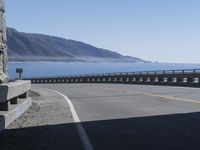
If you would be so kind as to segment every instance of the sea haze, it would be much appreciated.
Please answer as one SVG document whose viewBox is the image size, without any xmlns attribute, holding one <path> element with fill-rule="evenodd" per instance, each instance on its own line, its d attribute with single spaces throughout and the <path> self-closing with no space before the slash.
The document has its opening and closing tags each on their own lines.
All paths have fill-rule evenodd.
<svg viewBox="0 0 200 150">
<path fill-rule="evenodd" d="M 125 72 L 144 71 L 165 70 L 188 69 L 200 69 L 200 64 L 185 64 L 165 63 L 84 63 L 78 62 L 74 63 L 74 62 L 69 63 L 61 62 L 50 62 L 44 63 L 46 62 L 39 63 L 29 62 L 31 63 L 25 62 L 11 62 L 13 63 L 9 63 L 9 73 L 10 79 L 13 79 L 17 76 L 15 72 L 16 68 L 23 68 L 24 72 L 23 73 L 23 77 L 29 77 L 50 76 L 58 76 L 86 74 L 104 73 L 119 72 Z"/>
</svg>

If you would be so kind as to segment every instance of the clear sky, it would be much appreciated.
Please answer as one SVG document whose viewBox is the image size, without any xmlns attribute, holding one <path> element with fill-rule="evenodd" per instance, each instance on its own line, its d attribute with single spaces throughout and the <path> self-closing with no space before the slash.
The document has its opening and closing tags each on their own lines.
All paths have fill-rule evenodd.
<svg viewBox="0 0 200 150">
<path fill-rule="evenodd" d="M 124 55 L 129 55 L 139 57 L 147 60 L 163 62 L 200 63 L 200 0 L 6 0 L 7 14 L 7 25 L 16 29 L 24 32 L 39 33 L 58 36 L 70 39 L 81 41 L 98 47 L 116 51 Z"/>
</svg>

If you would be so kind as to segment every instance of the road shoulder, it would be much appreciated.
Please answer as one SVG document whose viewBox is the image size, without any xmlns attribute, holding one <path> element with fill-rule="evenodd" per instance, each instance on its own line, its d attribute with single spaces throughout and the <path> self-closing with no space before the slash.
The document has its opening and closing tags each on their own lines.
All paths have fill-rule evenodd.
<svg viewBox="0 0 200 150">
<path fill-rule="evenodd" d="M 45 149 L 51 150 L 56 149 L 83 149 L 73 121 L 69 107 L 65 100 L 60 96 L 54 93 L 47 91 L 48 90 L 37 89 L 36 92 L 32 92 L 33 106 L 29 109 L 20 117 L 16 120 L 5 130 L 0 134 L 0 149 L 3 150 L 23 149 L 27 149 L 31 150 L 40 149 L 44 150 Z"/>
</svg>

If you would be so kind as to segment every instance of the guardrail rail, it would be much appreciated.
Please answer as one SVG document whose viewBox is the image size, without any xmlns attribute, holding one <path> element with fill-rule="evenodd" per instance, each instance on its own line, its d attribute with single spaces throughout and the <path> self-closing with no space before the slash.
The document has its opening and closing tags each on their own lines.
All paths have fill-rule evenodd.
<svg viewBox="0 0 200 150">
<path fill-rule="evenodd" d="M 59 76 L 43 77 L 39 77 L 25 78 L 25 80 L 30 80 L 34 84 L 41 84 L 49 83 L 47 84 L 54 83 L 110 83 L 115 84 L 113 83 L 128 84 L 134 84 L 155 85 L 163 85 L 178 86 L 199 87 L 200 87 L 200 69 L 188 69 L 186 70 L 164 70 L 152 71 L 132 72 L 120 72 L 112 73 L 92 74 L 77 75 L 69 76 Z"/>
</svg>

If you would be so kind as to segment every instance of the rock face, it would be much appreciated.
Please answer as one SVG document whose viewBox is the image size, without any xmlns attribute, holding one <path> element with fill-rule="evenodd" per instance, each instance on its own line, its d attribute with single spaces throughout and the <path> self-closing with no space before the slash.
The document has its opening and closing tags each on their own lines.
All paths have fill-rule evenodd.
<svg viewBox="0 0 200 150">
<path fill-rule="evenodd" d="M 7 54 L 6 37 L 6 33 L 5 16 L 5 9 L 4 0 L 0 0 L 0 84 L 8 81 L 7 64 Z"/>
<path fill-rule="evenodd" d="M 71 40 L 67 40 L 59 37 L 36 34 L 25 33 L 19 32 L 14 29 L 10 28 L 7 28 L 7 33 L 8 43 L 7 41 L 8 49 L 9 61 L 62 61 L 69 62 L 73 61 L 90 62 L 147 62 L 139 58 L 134 57 L 124 56 L 118 53 L 104 49 L 94 47 L 94 46 L 77 41 Z"/>
</svg>

